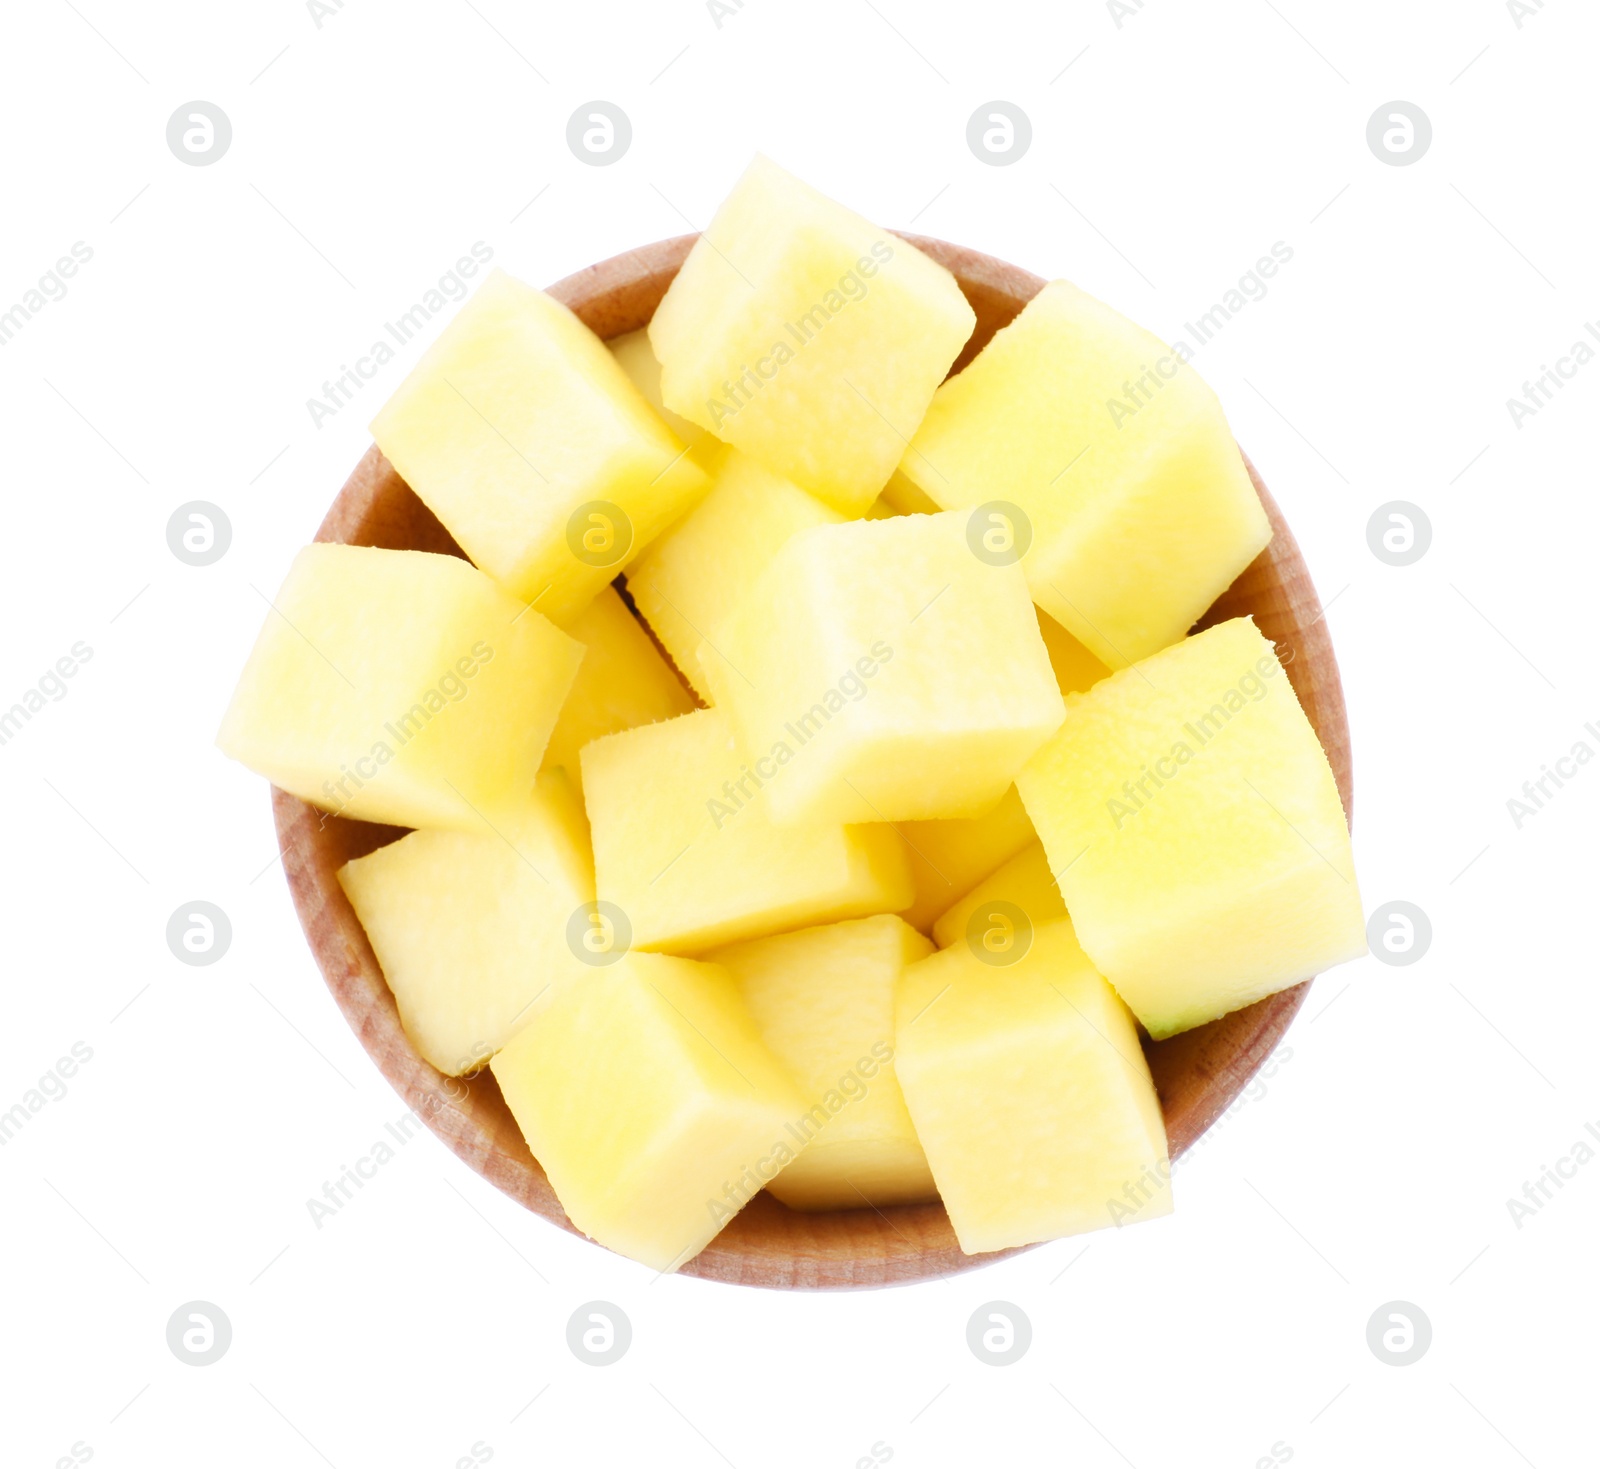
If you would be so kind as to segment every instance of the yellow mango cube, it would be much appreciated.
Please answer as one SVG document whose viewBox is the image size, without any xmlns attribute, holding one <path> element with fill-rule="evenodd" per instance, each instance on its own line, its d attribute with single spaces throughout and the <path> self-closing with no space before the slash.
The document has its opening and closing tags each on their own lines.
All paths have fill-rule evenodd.
<svg viewBox="0 0 1600 1469">
<path fill-rule="evenodd" d="M 715 657 L 721 625 L 743 599 L 758 576 L 788 538 L 803 529 L 840 522 L 843 517 L 816 498 L 737 451 L 729 450 L 717 469 L 711 491 L 686 517 L 656 540 L 627 570 L 627 589 L 644 617 L 689 683 L 710 703 L 709 685 L 696 654 L 703 640 Z"/>
<path fill-rule="evenodd" d="M 1022 562 L 1034 599 L 1107 666 L 1123 668 L 1178 640 L 1268 543 L 1271 529 L 1220 405 L 1187 357 L 1064 280 L 1051 283 L 958 374 L 940 388 L 900 467 L 906 475 L 942 507 L 1010 506 L 1021 510 L 1026 523 L 1009 528 L 1020 544 L 1026 538 Z"/>
<path fill-rule="evenodd" d="M 544 757 L 544 768 L 563 767 L 572 781 L 582 786 L 579 753 L 584 745 L 603 735 L 678 716 L 696 707 L 688 692 L 614 589 L 608 587 L 566 624 L 567 634 L 584 646 L 586 654 L 552 733 Z"/>
<path fill-rule="evenodd" d="M 544 750 L 584 653 L 582 646 L 457 556 L 318 543 L 300 551 L 264 622 L 216 739 L 222 751 L 304 800 L 345 817 L 410 826 L 442 826 L 481 832 L 526 805 Z"/>
<path fill-rule="evenodd" d="M 1020 567 L 981 560 L 967 540 L 967 515 L 955 512 L 852 522 L 801 532 L 785 542 L 720 632 L 720 657 L 708 650 L 700 657 L 717 706 L 727 709 L 756 768 L 776 771 L 767 788 L 774 819 L 896 822 L 985 815 L 1001 800 L 1020 766 L 1060 724 L 1064 710 Z"/>
<path fill-rule="evenodd" d="M 1063 695 L 1085 691 L 1113 672 L 1067 630 L 1041 609 L 1036 609 L 1039 626 L 1059 689 Z"/>
<path fill-rule="evenodd" d="M 673 433 L 688 449 L 690 456 L 709 474 L 714 474 L 729 448 L 707 430 L 679 416 L 666 407 L 661 392 L 661 367 L 650 344 L 647 329 L 640 329 L 609 340 L 606 345 L 636 388 Z"/>
<path fill-rule="evenodd" d="M 805 1149 L 767 1188 L 782 1202 L 798 1210 L 880 1207 L 934 1198 L 934 1183 L 893 1070 L 894 990 L 905 967 L 933 953 L 932 943 L 894 915 L 881 915 L 754 940 L 717 950 L 708 956 L 732 973 L 764 1042 L 796 1082 L 807 1109 L 792 1127 Z"/>
<path fill-rule="evenodd" d="M 900 469 L 896 469 L 883 489 L 880 499 L 900 514 L 936 514 L 943 508 L 928 495 Z"/>
<path fill-rule="evenodd" d="M 1086 952 L 1156 1039 L 1198 1026 L 1366 952 L 1364 923 L 1344 811 L 1327 759 L 1270 644 L 1246 617 L 1216 625 L 1069 699 L 1065 724 L 1022 772 L 1017 782 Z"/>
<path fill-rule="evenodd" d="M 595 898 L 585 814 L 563 771 L 541 774 L 527 810 L 488 834 L 422 829 L 341 867 L 337 878 L 361 921 L 396 1000 L 404 1029 L 425 1061 L 451 1076 L 475 1070 L 527 1023 L 559 988 L 593 973 L 567 936 L 574 916 Z"/>
<path fill-rule="evenodd" d="M 651 408 L 601 341 L 561 303 L 497 270 L 491 274 L 423 356 L 370 426 L 375 440 L 391 463 L 479 567 L 559 624 L 588 603 L 651 539 L 689 509 L 708 487 L 708 478 Z"/>
<path fill-rule="evenodd" d="M 1036 927 L 1068 917 L 1042 844 L 1035 839 L 983 879 L 965 896 L 954 903 L 933 925 L 933 938 L 940 948 L 952 947 L 975 934 L 981 944 L 989 933 L 1003 938 L 1010 927 Z"/>
<path fill-rule="evenodd" d="M 886 483 L 938 386 L 973 330 L 975 316 L 950 273 L 903 240 L 821 195 L 764 157 L 758 155 L 695 244 L 649 325 L 650 340 L 661 366 L 664 404 L 850 516 L 862 514 Z"/>
<path fill-rule="evenodd" d="M 713 708 L 601 738 L 581 751 L 584 794 L 591 826 L 599 898 L 624 912 L 636 947 L 693 954 L 744 938 L 905 907 L 912 897 L 911 879 L 900 841 L 891 828 L 822 822 L 776 827 L 769 816 L 761 781 L 739 754 L 727 715 Z"/>
<path fill-rule="evenodd" d="M 797 1088 L 760 1040 L 729 974 L 717 966 L 680 958 L 633 952 L 559 992 L 490 1064 L 507 1104 L 574 1226 L 600 1244 L 660 1272 L 675 1271 L 701 1251 L 731 1218 L 800 1152 L 789 1126 L 804 1110 Z"/>
<path fill-rule="evenodd" d="M 897 828 L 905 842 L 916 891 L 914 903 L 899 915 L 920 932 L 928 933 L 936 918 L 981 880 L 1037 837 L 1016 790 L 1012 785 L 992 811 L 975 818 L 900 823 Z"/>
<path fill-rule="evenodd" d="M 902 978 L 896 1002 L 896 1068 L 910 1112 L 962 1251 L 973 1255 L 1157 1217 L 1171 1211 L 1170 1169 L 1161 1109 L 1131 1015 L 1076 943 L 1071 924 L 1061 921 L 1032 930 L 1029 943 L 1004 954 L 1010 963 L 990 963 L 964 941 L 909 967 Z"/>
</svg>

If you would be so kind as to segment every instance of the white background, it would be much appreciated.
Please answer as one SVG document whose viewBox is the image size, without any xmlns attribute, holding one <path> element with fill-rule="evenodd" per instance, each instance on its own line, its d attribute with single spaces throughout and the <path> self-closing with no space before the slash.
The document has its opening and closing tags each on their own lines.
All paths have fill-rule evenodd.
<svg viewBox="0 0 1600 1469">
<path fill-rule="evenodd" d="M 1506 1203 L 1600 1120 L 1591 1038 L 1600 1016 L 1591 934 L 1600 764 L 1516 829 L 1506 802 L 1600 718 L 1593 645 L 1596 363 L 1518 430 L 1505 403 L 1600 315 L 1595 245 L 1593 68 L 1600 18 L 1579 0 L 1552 0 L 1519 27 L 1498 1 L 1148 0 L 1118 27 L 1102 3 L 921 7 L 904 0 L 751 0 L 719 26 L 692 0 L 626 6 L 351 0 L 318 27 L 303 4 L 43 2 L 7 14 L 0 311 L 81 239 L 94 259 L 0 351 L 6 527 L 0 705 L 9 706 L 79 639 L 94 658 L 0 753 L 7 919 L 0 1111 L 79 1042 L 94 1058 L 0 1150 L 0 1462 L 46 1467 L 77 1445 L 108 1465 L 451 1466 L 477 1444 L 503 1463 L 850 1466 L 880 1443 L 905 1465 L 1250 1466 L 1284 1448 L 1302 1465 L 1592 1463 L 1599 1158 L 1517 1228 Z M 1356 747 L 1356 847 L 1367 909 L 1405 898 L 1432 918 L 1432 949 L 1406 969 L 1364 960 L 1317 982 L 1274 1075 L 1180 1170 L 1175 1218 L 1055 1245 L 940 1283 L 858 1294 L 777 1294 L 651 1274 L 520 1211 L 425 1135 L 319 1230 L 305 1205 L 403 1109 L 343 1023 L 305 947 L 275 856 L 266 787 L 210 745 L 268 596 L 369 440 L 364 425 L 416 356 L 416 344 L 320 429 L 305 402 L 477 240 L 537 285 L 634 245 L 699 227 L 757 148 L 863 212 L 1075 281 L 1171 338 L 1281 239 L 1294 259 L 1197 359 L 1293 525 L 1330 609 Z M 165 946 L 168 914 L 202 897 L 231 915 L 233 947 L 213 968 L 183 967 Z M 234 1326 L 228 1355 L 203 1370 L 176 1361 L 164 1338 L 173 1309 L 196 1298 L 220 1305 Z M 600 1298 L 628 1313 L 634 1345 L 614 1367 L 580 1365 L 564 1342 L 571 1311 Z M 181 565 L 164 539 L 171 511 L 198 498 L 225 508 L 235 540 L 211 568 Z M 628 112 L 633 146 L 613 167 L 586 166 L 565 145 L 567 117 L 596 97 Z M 1420 163 L 1386 167 L 1366 145 L 1367 118 L 1393 98 L 1425 109 L 1435 140 Z M 166 147 L 167 118 L 192 98 L 222 107 L 235 136 L 220 162 L 189 168 Z M 994 98 L 1028 112 L 1033 146 L 1011 167 L 985 166 L 966 147 L 968 116 Z M 1435 537 L 1421 562 L 1395 569 L 1367 549 L 1367 519 L 1391 499 L 1422 506 Z M 1012 1367 L 982 1365 L 966 1346 L 968 1316 L 998 1298 L 1031 1318 L 1033 1347 Z M 1409 1368 L 1380 1363 L 1365 1341 L 1373 1310 L 1398 1298 L 1432 1320 L 1432 1347 Z"/>
</svg>

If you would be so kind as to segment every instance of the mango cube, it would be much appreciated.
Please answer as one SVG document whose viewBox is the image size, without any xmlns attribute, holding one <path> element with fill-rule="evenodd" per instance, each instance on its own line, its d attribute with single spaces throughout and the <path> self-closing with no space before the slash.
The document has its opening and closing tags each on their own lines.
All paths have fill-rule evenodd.
<svg viewBox="0 0 1600 1469">
<path fill-rule="evenodd" d="M 601 738 L 581 752 L 585 799 L 591 824 L 599 897 L 624 911 L 636 946 L 694 954 L 744 938 L 905 907 L 912 899 L 911 879 L 900 841 L 891 828 L 822 821 L 778 828 L 769 817 L 761 777 L 740 757 L 726 713 L 713 708 Z"/>
<path fill-rule="evenodd" d="M 606 345 L 631 382 L 673 433 L 688 449 L 690 456 L 709 474 L 713 474 L 729 451 L 728 447 L 707 430 L 679 416 L 666 407 L 661 394 L 661 367 L 650 344 L 647 329 L 640 329 L 609 340 Z"/>
<path fill-rule="evenodd" d="M 662 535 L 627 570 L 627 587 L 640 611 L 687 680 L 710 702 L 709 685 L 696 654 L 704 639 L 714 657 L 721 627 L 786 540 L 801 530 L 839 522 L 844 518 L 819 500 L 739 452 L 730 449 L 718 467 L 710 493 L 685 518 Z"/>
<path fill-rule="evenodd" d="M 774 819 L 896 822 L 986 815 L 1001 800 L 1020 766 L 1060 724 L 1064 711 L 1020 567 L 980 560 L 967 541 L 967 515 L 956 512 L 826 526 L 797 534 L 784 543 L 721 632 L 719 652 L 700 655 L 717 705 L 728 710 L 757 769 L 775 769 L 769 792 Z"/>
<path fill-rule="evenodd" d="M 1014 786 L 991 812 L 978 818 L 902 823 L 897 828 L 906 842 L 917 896 L 912 906 L 900 915 L 924 934 L 931 931 L 941 947 L 949 945 L 934 921 L 954 906 L 964 909 L 975 884 L 986 889 L 991 875 L 996 879 L 1026 849 L 1038 849 L 1037 836 Z M 1112 672 L 1053 619 L 1036 607 L 1037 622 L 1061 694 L 1085 691 Z M 1056 916 L 1066 916 L 1057 893 L 1055 898 Z"/>
<path fill-rule="evenodd" d="M 492 273 L 425 354 L 370 425 L 375 440 L 392 464 L 476 563 L 514 594 L 560 624 L 577 612 L 622 570 L 623 563 L 694 504 L 710 483 L 596 336 L 565 305 L 497 270 Z"/>
<path fill-rule="evenodd" d="M 316 543 L 298 553 L 249 657 L 216 740 L 221 750 L 298 797 L 342 816 L 408 826 L 443 826 L 479 832 L 526 805 L 546 745 L 583 656 L 583 647 L 457 556 Z"/>
<path fill-rule="evenodd" d="M 1102 679 L 1109 676 L 1112 671 L 1075 637 L 1041 609 L 1036 609 L 1039 626 L 1059 689 L 1063 695 L 1086 691 Z"/>
<path fill-rule="evenodd" d="M 579 753 L 584 745 L 603 735 L 681 715 L 696 707 L 688 692 L 614 589 L 608 587 L 566 624 L 566 632 L 585 647 L 585 656 L 552 733 L 544 757 L 544 768 L 563 767 L 573 782 L 581 784 Z"/>
<path fill-rule="evenodd" d="M 911 906 L 899 916 L 919 931 L 929 933 L 935 919 L 981 880 L 1037 837 L 1016 789 L 1012 785 L 992 811 L 974 818 L 899 823 L 897 829 L 905 843 L 917 894 Z"/>
<path fill-rule="evenodd" d="M 650 341 L 661 364 L 664 404 L 850 516 L 862 514 L 886 483 L 938 386 L 973 330 L 975 317 L 951 274 L 902 239 L 876 227 L 758 155 L 696 242 L 649 325 Z"/>
<path fill-rule="evenodd" d="M 902 469 L 897 468 L 883 488 L 880 500 L 900 514 L 936 514 L 943 508 L 906 476 Z"/>
<path fill-rule="evenodd" d="M 1161 1216 L 1171 1211 L 1170 1169 L 1160 1106 L 1131 1015 L 1079 948 L 1069 923 L 1061 921 L 1038 928 L 1010 964 L 992 964 L 963 942 L 908 968 L 896 996 L 896 1066 L 904 1094 L 961 1249 L 971 1255 Z"/>
<path fill-rule="evenodd" d="M 783 1203 L 800 1210 L 875 1207 L 928 1200 L 935 1196 L 933 1180 L 893 1070 L 894 990 L 905 967 L 933 953 L 933 944 L 896 916 L 883 915 L 754 940 L 714 951 L 709 957 L 732 973 L 764 1042 L 797 1083 L 807 1109 L 793 1126 L 806 1147 L 767 1188 Z"/>
<path fill-rule="evenodd" d="M 1065 724 L 1018 777 L 1018 789 L 1046 850 L 1084 949 L 1157 1040 L 1209 1021 L 1366 952 L 1363 917 L 1342 803 L 1326 757 L 1270 644 L 1246 617 L 1216 625 L 1069 699 Z"/>
<path fill-rule="evenodd" d="M 970 935 L 1003 932 L 1006 924 L 1019 927 L 1018 911 L 1029 928 L 1068 917 L 1042 844 L 1034 840 L 976 884 L 974 888 L 939 916 L 933 927 L 933 938 L 940 949 L 955 946 Z M 974 922 L 974 913 L 982 915 Z"/>
<path fill-rule="evenodd" d="M 633 951 L 559 993 L 490 1064 L 505 1100 L 573 1224 L 600 1244 L 663 1273 L 675 1270 L 699 1253 L 732 1217 L 800 1151 L 790 1127 L 805 1109 L 795 1085 L 760 1040 L 729 975 L 716 965 Z"/>
<path fill-rule="evenodd" d="M 396 1000 L 404 1028 L 425 1061 L 451 1076 L 477 1069 L 511 1038 L 559 988 L 594 972 L 578 958 L 566 935 L 573 914 L 594 899 L 593 872 L 583 811 L 563 771 L 542 774 L 526 811 L 487 834 L 422 829 L 343 866 L 338 880 L 361 921 Z"/>
<path fill-rule="evenodd" d="M 903 472 L 942 507 L 1009 505 L 1024 512 L 1028 544 L 1021 559 L 1034 600 L 1110 668 L 1123 668 L 1178 640 L 1271 539 L 1270 527 L 1217 398 L 1189 363 L 1185 348 L 1175 350 L 1066 281 L 1048 284 L 960 373 L 941 387 L 902 461 Z"/>
</svg>

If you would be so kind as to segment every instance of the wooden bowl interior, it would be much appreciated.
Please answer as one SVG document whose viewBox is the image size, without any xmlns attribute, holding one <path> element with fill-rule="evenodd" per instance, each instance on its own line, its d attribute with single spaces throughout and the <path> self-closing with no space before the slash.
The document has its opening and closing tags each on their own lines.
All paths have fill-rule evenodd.
<svg viewBox="0 0 1600 1469">
<path fill-rule="evenodd" d="M 334 874 L 343 863 L 400 837 L 402 830 L 329 816 L 275 788 L 274 810 L 286 873 L 305 931 L 334 998 L 373 1059 L 400 1095 L 460 1157 L 527 1208 L 564 1228 L 573 1229 L 487 1071 L 471 1079 L 445 1077 L 420 1059 L 402 1030 L 394 1002 L 365 935 Z M 1000 1257 L 962 1254 L 941 1204 L 800 1214 L 762 1193 L 682 1272 L 728 1282 L 772 1287 L 829 1288 L 886 1285 L 945 1275 Z M 1273 542 L 1208 612 L 1201 625 L 1249 614 L 1285 660 L 1288 676 L 1330 759 L 1348 818 L 1352 799 L 1349 737 L 1336 662 L 1309 573 L 1280 512 L 1251 465 L 1250 473 L 1275 530 Z M 1309 986 L 1305 983 L 1198 1029 L 1145 1047 L 1160 1096 L 1173 1158 L 1187 1149 L 1232 1102 L 1286 1031 Z M 317 540 L 462 555 L 454 540 L 373 446 L 356 466 L 318 532 Z M 550 290 L 604 339 L 645 326 L 696 237 L 684 236 L 639 248 L 570 276 Z M 1044 280 L 987 256 L 923 236 L 904 237 L 952 271 L 976 311 L 978 329 L 957 363 L 958 370 L 1043 287 Z"/>
</svg>

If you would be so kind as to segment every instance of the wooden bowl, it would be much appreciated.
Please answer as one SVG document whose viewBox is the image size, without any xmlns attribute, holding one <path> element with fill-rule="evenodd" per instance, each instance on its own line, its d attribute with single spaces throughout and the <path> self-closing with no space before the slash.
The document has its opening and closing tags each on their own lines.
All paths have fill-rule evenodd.
<svg viewBox="0 0 1600 1469">
<path fill-rule="evenodd" d="M 531 1156 L 490 1072 L 471 1079 L 445 1077 L 422 1060 L 402 1030 L 393 999 L 362 928 L 334 875 L 343 863 L 400 837 L 400 829 L 330 817 L 276 788 L 272 797 L 284 866 L 304 929 L 333 996 L 368 1052 L 399 1094 L 462 1159 L 527 1208 L 564 1228 L 572 1229 L 539 1164 Z M 791 1288 L 873 1287 L 942 1276 L 1000 1257 L 962 1254 L 941 1204 L 818 1213 L 793 1212 L 763 1192 L 682 1273 L 748 1285 Z M 1208 612 L 1203 625 L 1248 613 L 1280 650 L 1288 676 L 1329 757 L 1348 816 L 1352 799 L 1349 736 L 1336 661 L 1311 578 L 1289 529 L 1253 467 L 1249 470 L 1275 532 L 1273 541 Z M 1309 981 L 1169 1041 L 1144 1043 L 1162 1104 L 1173 1158 L 1187 1149 L 1232 1102 L 1283 1035 L 1304 999 Z M 317 540 L 462 554 L 452 538 L 373 446 L 355 467 L 318 533 Z M 641 247 L 572 275 L 550 289 L 603 339 L 645 326 L 696 237 L 684 236 Z M 984 255 L 923 236 L 904 237 L 952 271 L 975 310 L 978 326 L 956 367 L 963 365 L 1044 286 L 1043 279 Z"/>
</svg>

